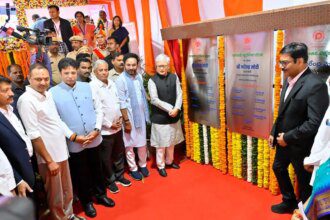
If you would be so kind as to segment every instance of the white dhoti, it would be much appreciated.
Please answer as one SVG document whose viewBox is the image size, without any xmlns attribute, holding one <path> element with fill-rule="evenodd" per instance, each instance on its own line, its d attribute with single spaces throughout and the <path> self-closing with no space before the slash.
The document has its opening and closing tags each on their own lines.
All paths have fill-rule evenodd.
<svg viewBox="0 0 330 220">
<path fill-rule="evenodd" d="M 178 122 L 171 124 L 161 125 L 163 124 L 157 124 L 153 123 L 152 125 L 151 132 L 151 146 L 156 147 L 156 159 L 157 165 L 159 169 L 163 169 L 165 166 L 165 162 L 168 166 L 169 165 L 173 163 L 174 155 L 174 146 L 184 141 L 184 139 L 181 125 L 181 121 L 179 120 Z"/>
</svg>

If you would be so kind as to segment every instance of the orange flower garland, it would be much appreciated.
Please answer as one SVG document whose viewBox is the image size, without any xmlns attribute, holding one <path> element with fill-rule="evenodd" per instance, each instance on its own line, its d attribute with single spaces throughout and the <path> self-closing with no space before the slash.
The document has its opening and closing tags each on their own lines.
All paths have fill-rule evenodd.
<svg viewBox="0 0 330 220">
<path fill-rule="evenodd" d="M 263 187 L 268 189 L 269 187 L 269 181 L 270 163 L 270 149 L 267 140 L 263 140 L 263 157 L 264 165 L 263 163 L 264 169 L 263 167 L 264 171 Z"/>
<path fill-rule="evenodd" d="M 220 119 L 219 140 L 219 144 L 220 169 L 223 174 L 227 174 L 227 161 L 226 142 L 226 117 L 225 100 L 226 102 L 225 95 L 225 81 L 224 70 L 225 60 L 224 55 L 225 51 L 224 44 L 224 37 L 219 35 L 218 40 L 218 49 L 219 71 L 219 103 L 219 107 L 220 113 L 219 111 Z"/>
<path fill-rule="evenodd" d="M 233 168 L 233 149 L 232 134 L 233 133 L 228 130 L 227 131 L 227 142 L 228 140 L 227 146 L 228 158 L 227 156 L 228 160 L 228 172 L 230 175 L 234 175 Z"/>
<path fill-rule="evenodd" d="M 258 187 L 263 187 L 264 170 L 264 164 L 263 157 L 264 151 L 263 153 L 264 148 L 263 145 L 263 141 L 262 139 L 258 139 L 258 161 L 257 159 L 258 168 L 257 183 Z"/>
<path fill-rule="evenodd" d="M 187 87 L 187 83 L 185 71 L 183 63 L 183 53 L 182 40 L 179 41 L 180 47 L 180 55 L 182 63 L 181 73 L 182 75 L 181 82 L 182 80 L 183 102 L 183 106 L 184 126 L 185 131 L 186 147 L 186 155 L 191 158 L 193 158 L 193 153 L 191 140 L 190 135 L 191 130 L 188 114 L 188 106 Z"/>
<path fill-rule="evenodd" d="M 276 57 L 275 70 L 274 91 L 274 121 L 275 121 L 278 115 L 278 110 L 280 102 L 281 82 L 282 81 L 281 76 L 282 72 L 280 66 L 279 67 L 280 50 L 282 49 L 284 42 L 284 33 L 282 30 L 278 30 L 277 32 L 276 47 Z M 275 149 L 270 149 L 270 181 L 269 188 L 272 194 L 277 195 L 279 192 L 278 184 L 274 173 L 272 169 L 271 168 L 274 161 L 275 155 Z"/>
</svg>

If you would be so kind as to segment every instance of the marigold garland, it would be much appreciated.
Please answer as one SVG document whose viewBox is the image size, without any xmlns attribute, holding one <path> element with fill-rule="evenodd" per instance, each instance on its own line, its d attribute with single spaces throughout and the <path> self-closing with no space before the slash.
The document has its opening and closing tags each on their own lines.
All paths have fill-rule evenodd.
<svg viewBox="0 0 330 220">
<path fill-rule="evenodd" d="M 184 66 L 183 64 L 181 69 L 182 79 L 181 77 L 182 85 L 182 89 L 183 109 L 183 114 L 184 126 L 186 145 L 186 155 L 191 158 L 193 159 L 192 145 L 191 133 L 191 128 L 192 130 L 191 124 L 189 121 L 188 113 L 188 109 L 187 84 L 186 76 Z M 180 49 L 180 55 L 182 59 L 182 65 L 183 63 L 183 57 L 182 40 L 179 41 Z"/>
<path fill-rule="evenodd" d="M 220 169 L 223 174 L 227 173 L 227 159 L 226 138 L 226 110 L 225 105 L 226 101 L 225 94 L 225 75 L 224 71 L 225 61 L 224 36 L 219 36 L 218 39 L 218 51 L 219 73 L 219 106 L 220 125 L 219 134 L 219 142 L 220 147 L 219 151 L 220 155 Z"/>
<path fill-rule="evenodd" d="M 295 176 L 294 169 L 291 163 L 290 164 L 288 168 L 289 175 L 291 182 L 294 188 L 295 184 Z"/>
<path fill-rule="evenodd" d="M 264 168 L 263 157 L 263 149 L 264 151 L 263 141 L 262 139 L 258 139 L 258 172 L 257 183 L 258 187 L 263 187 Z"/>
<path fill-rule="evenodd" d="M 250 182 L 252 181 L 252 138 L 251 136 L 247 136 L 247 181 Z"/>
<path fill-rule="evenodd" d="M 228 141 L 227 145 L 228 161 L 228 171 L 230 175 L 234 175 L 233 160 L 233 145 L 232 136 L 233 138 L 232 131 L 231 133 L 228 129 L 227 132 L 227 141 Z"/>
<path fill-rule="evenodd" d="M 220 169 L 219 146 L 219 133 L 217 128 L 210 127 L 211 139 L 211 150 L 212 162 L 213 166 L 217 169 Z"/>
<path fill-rule="evenodd" d="M 232 138 L 233 146 L 233 166 L 234 176 L 240 179 L 242 178 L 242 157 L 241 150 L 242 152 L 241 138 L 241 134 L 235 133 L 233 132 Z"/>
<path fill-rule="evenodd" d="M 282 78 L 281 80 L 282 73 L 281 69 L 279 65 L 280 55 L 280 51 L 282 48 L 284 44 L 284 34 L 283 30 L 278 30 L 277 32 L 276 45 L 276 57 L 275 70 L 274 91 L 274 118 L 273 116 L 274 122 L 278 116 L 278 112 L 280 101 L 281 84 Z M 274 173 L 272 169 L 270 169 L 270 173 L 269 188 L 272 194 L 276 195 L 279 193 L 279 189 L 275 174 Z M 270 165 L 272 165 L 274 161 L 275 155 L 275 149 L 270 149 Z"/>
<path fill-rule="evenodd" d="M 200 147 L 199 132 L 199 127 L 198 123 L 192 122 L 193 132 L 192 131 L 193 138 L 193 142 L 194 156 L 193 158 L 195 162 L 200 163 L 201 163 Z"/>
<path fill-rule="evenodd" d="M 264 170 L 263 187 L 265 188 L 269 188 L 269 181 L 270 163 L 270 149 L 267 140 L 263 140 L 263 172 Z"/>
</svg>

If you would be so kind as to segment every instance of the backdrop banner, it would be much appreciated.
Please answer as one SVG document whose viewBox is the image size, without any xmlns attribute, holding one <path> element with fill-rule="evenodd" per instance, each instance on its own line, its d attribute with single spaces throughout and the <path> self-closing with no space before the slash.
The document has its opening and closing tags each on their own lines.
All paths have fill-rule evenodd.
<svg viewBox="0 0 330 220">
<path fill-rule="evenodd" d="M 230 131 L 252 136 L 259 138 L 268 138 L 272 124 L 272 102 L 273 98 L 272 93 L 273 57 L 273 31 L 268 32 L 263 32 L 226 36 L 225 40 L 226 74 L 226 92 L 227 114 L 227 126 Z"/>
<path fill-rule="evenodd" d="M 219 71 L 218 60 L 218 53 L 217 40 L 216 36 L 211 38 L 198 38 L 190 39 L 188 43 L 188 51 L 186 73 L 188 93 L 189 113 L 189 119 L 194 122 L 214 127 L 219 128 L 220 124 L 219 111 L 219 88 L 218 75 Z"/>
<path fill-rule="evenodd" d="M 289 29 L 285 31 L 285 43 L 287 44 L 293 42 L 300 42 L 304 43 L 308 46 L 309 58 L 308 64 L 310 68 L 318 73 L 323 77 L 326 78 L 329 72 L 330 68 L 330 25 L 317 25 L 319 26 L 314 26 Z"/>
</svg>

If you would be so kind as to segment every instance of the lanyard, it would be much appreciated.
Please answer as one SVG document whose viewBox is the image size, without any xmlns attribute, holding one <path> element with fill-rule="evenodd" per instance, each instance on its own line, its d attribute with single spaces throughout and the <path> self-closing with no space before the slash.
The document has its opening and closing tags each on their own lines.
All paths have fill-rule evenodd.
<svg viewBox="0 0 330 220">
<path fill-rule="evenodd" d="M 55 22 L 53 22 L 54 24 L 54 28 L 57 36 L 61 38 L 62 36 L 61 37 L 60 24 L 59 26 L 59 30 L 57 27 Z M 59 23 L 60 23 L 60 22 L 59 21 Z"/>
<path fill-rule="evenodd" d="M 84 31 L 81 27 L 79 23 L 78 26 L 80 30 L 83 34 L 85 37 L 86 31 L 86 23 L 84 29 Z"/>
</svg>

